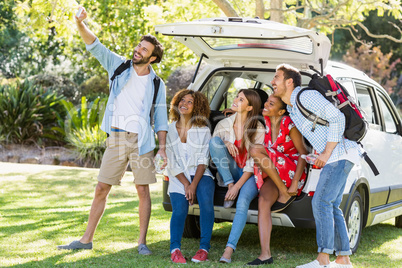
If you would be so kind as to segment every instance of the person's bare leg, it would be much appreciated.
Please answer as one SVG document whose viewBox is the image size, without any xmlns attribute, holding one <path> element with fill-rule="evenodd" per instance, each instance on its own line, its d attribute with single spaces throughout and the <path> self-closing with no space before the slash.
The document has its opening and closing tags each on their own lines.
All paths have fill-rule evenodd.
<svg viewBox="0 0 402 268">
<path fill-rule="evenodd" d="M 232 248 L 228 246 L 225 248 L 225 250 L 222 256 L 223 257 L 227 259 L 231 259 L 231 255 L 232 255 L 234 251 L 233 248 Z"/>
<path fill-rule="evenodd" d="M 93 200 L 89 216 L 86 230 L 83 236 L 80 240 L 80 242 L 85 244 L 93 241 L 94 234 L 101 218 L 104 212 L 107 200 L 108 195 L 111 189 L 112 185 L 106 184 L 99 181 L 95 189 L 94 199 Z"/>
<path fill-rule="evenodd" d="M 264 172 L 268 175 L 268 177 L 272 179 L 276 186 L 279 191 L 279 196 L 277 201 L 282 203 L 286 203 L 291 197 L 288 192 L 288 190 L 286 186 L 281 179 L 272 161 L 266 152 L 265 148 L 261 145 L 257 145 L 250 150 L 250 154 L 254 161 L 260 168 Z"/>
<path fill-rule="evenodd" d="M 338 255 L 335 261 L 336 263 L 344 265 L 349 265 L 351 264 L 349 256 Z"/>
<path fill-rule="evenodd" d="M 319 261 L 320 265 L 326 265 L 330 264 L 329 255 L 330 254 L 320 252 L 318 255 L 317 260 Z"/>
<path fill-rule="evenodd" d="M 271 208 L 277 199 L 279 194 L 276 186 L 273 181 L 269 178 L 267 178 L 262 186 L 260 190 L 258 202 L 258 226 L 261 249 L 261 252 L 258 258 L 261 260 L 266 260 L 271 258 L 270 245 L 270 239 L 271 237 L 272 225 Z"/>
<path fill-rule="evenodd" d="M 298 179 L 292 179 L 291 185 L 290 186 L 287 192 L 291 195 L 294 196 L 292 195 L 297 195 L 298 191 L 298 187 L 299 181 Z"/>
<path fill-rule="evenodd" d="M 136 185 L 137 192 L 139 199 L 139 213 L 140 229 L 140 233 L 138 241 L 138 245 L 142 244 L 146 244 L 146 237 L 150 219 L 151 213 L 151 200 L 150 196 L 149 185 Z"/>
</svg>

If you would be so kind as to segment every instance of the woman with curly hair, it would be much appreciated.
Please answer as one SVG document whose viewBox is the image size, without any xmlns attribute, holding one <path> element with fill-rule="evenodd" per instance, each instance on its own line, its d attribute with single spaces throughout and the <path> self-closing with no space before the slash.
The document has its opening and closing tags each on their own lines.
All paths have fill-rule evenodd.
<svg viewBox="0 0 402 268">
<path fill-rule="evenodd" d="M 211 138 L 210 130 L 207 125 L 210 112 L 208 100 L 202 93 L 184 89 L 178 92 L 171 101 L 170 114 L 171 123 L 168 130 L 166 149 L 168 159 L 167 172 L 169 179 L 169 186 L 168 190 L 172 206 L 172 214 L 170 224 L 170 244 L 171 260 L 175 263 L 187 263 L 181 252 L 181 241 L 183 233 L 189 205 L 193 205 L 196 198 L 197 199 L 200 211 L 200 225 L 201 233 L 200 248 L 192 259 L 193 262 L 202 262 L 207 260 L 214 221 L 214 208 L 213 201 L 215 186 L 212 174 L 208 169 L 209 155 L 209 142 Z"/>
</svg>

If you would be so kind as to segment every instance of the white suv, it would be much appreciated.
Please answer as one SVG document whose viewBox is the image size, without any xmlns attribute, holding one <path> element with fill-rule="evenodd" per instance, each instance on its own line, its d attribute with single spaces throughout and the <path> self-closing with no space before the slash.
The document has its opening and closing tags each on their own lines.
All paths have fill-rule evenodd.
<svg viewBox="0 0 402 268">
<path fill-rule="evenodd" d="M 270 84 L 278 64 L 288 63 L 299 69 L 302 75 L 302 84 L 306 87 L 314 72 L 328 73 L 345 86 L 361 107 L 369 124 L 369 129 L 362 144 L 381 174 L 375 176 L 365 161 L 353 168 L 348 178 L 341 205 L 347 223 L 351 248 L 354 253 L 359 245 L 362 228 L 396 217 L 395 225 L 402 228 L 402 131 L 401 118 L 385 90 L 377 83 L 361 72 L 346 65 L 329 61 L 330 41 L 326 36 L 313 31 L 264 20 L 244 18 L 211 18 L 182 23 L 175 23 L 156 26 L 156 32 L 171 36 L 193 50 L 200 58 L 198 67 L 206 63 L 199 73 L 197 69 L 189 89 L 203 92 L 209 100 L 211 111 L 211 132 L 219 119 L 224 118 L 220 111 L 230 106 L 237 91 L 242 88 L 253 88 L 259 92 L 272 93 Z M 301 195 L 287 208 L 279 213 L 272 213 L 273 224 L 282 226 L 315 228 L 311 202 L 319 176 L 320 170 L 309 167 L 307 180 Z M 217 186 L 215 193 L 215 222 L 232 221 L 235 214 L 235 208 L 223 209 L 223 201 L 227 188 Z M 199 237 L 199 206 L 195 205 L 190 208 L 186 223 L 184 237 Z M 257 200 L 252 201 L 248 214 L 247 222 L 256 224 L 258 215 Z M 170 199 L 167 193 L 168 177 L 164 179 L 164 199 L 163 203 L 165 210 L 171 211 Z"/>
</svg>

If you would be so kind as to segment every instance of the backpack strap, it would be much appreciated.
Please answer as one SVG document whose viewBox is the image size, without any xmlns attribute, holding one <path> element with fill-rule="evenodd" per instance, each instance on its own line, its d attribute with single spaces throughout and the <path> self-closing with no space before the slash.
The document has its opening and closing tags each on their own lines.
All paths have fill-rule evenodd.
<svg viewBox="0 0 402 268">
<path fill-rule="evenodd" d="M 366 151 L 365 150 L 363 154 L 362 155 L 362 156 L 366 162 L 367 163 L 374 174 L 375 176 L 379 175 L 379 172 L 375 165 L 368 155 Z M 359 141 L 360 142 L 356 142 L 363 148 L 363 144 Z"/>
<path fill-rule="evenodd" d="M 154 94 L 151 108 L 150 113 L 150 118 L 151 126 L 154 122 L 153 118 L 156 101 L 156 100 L 159 90 L 161 80 L 160 79 L 158 76 L 155 76 L 154 80 L 153 78 L 154 90 Z M 127 69 L 129 68 L 132 63 L 132 61 L 130 60 L 126 60 L 125 62 L 121 63 L 122 64 L 118 66 L 114 72 L 113 76 L 110 79 L 112 82 L 110 86 L 111 87 L 113 82 L 115 78 Z"/>
<path fill-rule="evenodd" d="M 159 90 L 161 80 L 160 79 L 158 76 L 155 76 L 154 80 L 153 78 L 154 90 L 154 94 L 151 108 L 150 113 L 150 124 L 152 125 L 154 124 L 154 120 L 153 119 L 155 110 L 156 100 Z"/>
<path fill-rule="evenodd" d="M 121 63 L 122 64 L 118 66 L 114 72 L 113 76 L 109 79 L 113 82 L 116 77 L 117 76 L 119 75 L 124 71 L 129 68 L 131 64 L 131 60 L 126 60 L 125 62 Z"/>
<path fill-rule="evenodd" d="M 310 121 L 313 122 L 313 126 L 311 131 L 314 132 L 315 130 L 316 124 L 317 124 L 329 127 L 329 123 L 327 120 L 323 119 L 304 107 L 300 100 L 300 94 L 306 90 L 314 90 L 316 89 L 308 88 L 304 88 L 300 90 L 296 97 L 296 104 L 298 108 L 304 117 Z"/>
</svg>

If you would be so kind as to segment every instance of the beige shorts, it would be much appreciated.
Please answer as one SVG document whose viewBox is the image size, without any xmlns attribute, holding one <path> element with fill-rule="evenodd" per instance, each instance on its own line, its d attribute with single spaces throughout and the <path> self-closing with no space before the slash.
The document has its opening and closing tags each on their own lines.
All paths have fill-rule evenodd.
<svg viewBox="0 0 402 268">
<path fill-rule="evenodd" d="M 111 185 L 121 185 L 121 181 L 129 163 L 134 177 L 134 183 L 142 185 L 151 184 L 156 182 L 155 169 L 153 161 L 154 156 L 154 152 L 151 151 L 143 155 L 139 156 L 138 141 L 138 133 L 122 132 L 116 132 L 112 131 L 106 142 L 106 149 L 102 159 L 100 170 L 98 177 L 98 181 Z"/>
</svg>

